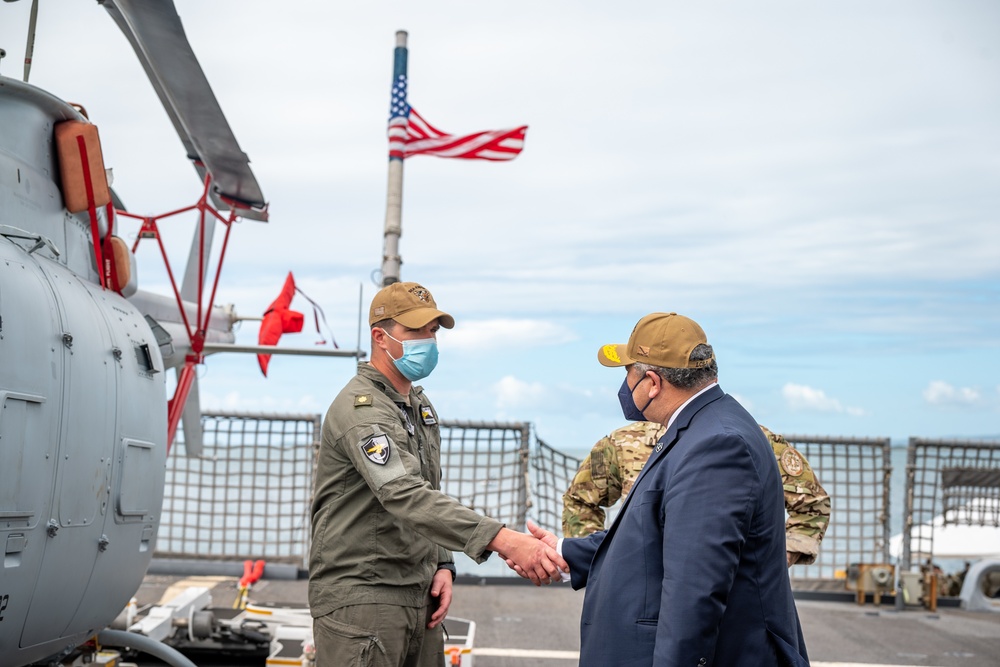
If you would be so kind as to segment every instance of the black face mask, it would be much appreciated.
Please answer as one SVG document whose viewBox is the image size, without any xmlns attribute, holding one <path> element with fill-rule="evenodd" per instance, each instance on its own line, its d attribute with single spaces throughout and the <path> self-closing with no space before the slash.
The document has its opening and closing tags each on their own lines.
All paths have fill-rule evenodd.
<svg viewBox="0 0 1000 667">
<path fill-rule="evenodd" d="M 625 418 L 630 421 L 648 421 L 643 413 L 648 407 L 653 399 L 649 399 L 643 408 L 639 409 L 636 405 L 632 396 L 634 391 L 646 376 L 639 380 L 634 387 L 629 387 L 627 381 L 627 375 L 620 389 L 618 395 L 623 413 Z"/>
</svg>

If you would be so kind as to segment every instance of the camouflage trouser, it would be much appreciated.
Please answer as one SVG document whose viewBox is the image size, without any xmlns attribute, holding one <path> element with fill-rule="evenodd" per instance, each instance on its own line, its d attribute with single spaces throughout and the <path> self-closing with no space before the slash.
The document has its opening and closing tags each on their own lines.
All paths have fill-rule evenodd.
<svg viewBox="0 0 1000 667">
<path fill-rule="evenodd" d="M 441 624 L 433 629 L 425 629 L 429 616 L 428 607 L 414 608 L 380 604 L 363 604 L 343 607 L 327 615 L 314 619 L 314 634 L 317 667 L 440 667 L 443 663 L 444 644 Z"/>
</svg>

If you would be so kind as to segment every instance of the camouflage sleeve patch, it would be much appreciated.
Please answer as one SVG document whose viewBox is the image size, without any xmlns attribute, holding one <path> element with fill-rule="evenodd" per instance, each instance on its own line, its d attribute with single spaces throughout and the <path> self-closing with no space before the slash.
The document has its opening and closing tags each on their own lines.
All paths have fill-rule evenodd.
<svg viewBox="0 0 1000 667">
<path fill-rule="evenodd" d="M 800 554 L 798 564 L 808 564 L 815 561 L 823 538 L 829 525 L 831 513 L 831 499 L 820 484 L 816 474 L 805 457 L 795 449 L 782 436 L 773 433 L 762 426 L 763 431 L 770 441 L 781 473 L 786 509 L 788 516 L 786 524 L 786 547 L 788 551 Z"/>
<path fill-rule="evenodd" d="M 610 467 L 604 450 L 596 448 L 591 451 L 590 458 L 590 474 L 589 481 L 578 473 L 576 481 L 584 482 L 590 481 L 596 489 L 603 489 L 607 488 L 610 471 Z"/>
<path fill-rule="evenodd" d="M 785 475 L 796 477 L 800 476 L 803 472 L 804 468 L 803 458 L 794 448 L 788 447 L 782 453 L 779 459 L 780 465 Z"/>
</svg>

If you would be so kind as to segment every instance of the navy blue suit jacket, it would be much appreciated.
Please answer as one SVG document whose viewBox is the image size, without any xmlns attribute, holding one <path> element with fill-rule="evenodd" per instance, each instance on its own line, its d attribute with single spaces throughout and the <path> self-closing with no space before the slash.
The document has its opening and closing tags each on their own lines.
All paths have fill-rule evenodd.
<svg viewBox="0 0 1000 667">
<path fill-rule="evenodd" d="M 716 385 L 686 406 L 656 446 L 610 529 L 584 538 L 564 540 L 562 550 L 570 566 L 573 588 L 587 587 L 581 622 L 581 667 L 644 666 L 805 667 L 808 660 L 786 568 L 783 490 L 772 450 L 753 417 Z"/>
</svg>

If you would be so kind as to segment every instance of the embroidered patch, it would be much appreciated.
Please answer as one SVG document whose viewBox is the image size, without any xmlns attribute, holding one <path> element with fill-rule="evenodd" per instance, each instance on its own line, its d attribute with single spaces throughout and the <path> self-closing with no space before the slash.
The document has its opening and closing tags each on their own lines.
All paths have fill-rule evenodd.
<svg viewBox="0 0 1000 667">
<path fill-rule="evenodd" d="M 804 463 L 800 454 L 794 449 L 789 446 L 782 454 L 780 458 L 781 467 L 786 474 L 795 477 L 801 475 L 804 469 Z"/>
<path fill-rule="evenodd" d="M 365 394 L 361 395 L 356 395 L 354 405 L 356 407 L 364 406 L 368 406 L 372 405 L 373 401 L 373 396 L 370 394 Z"/>
<path fill-rule="evenodd" d="M 421 405 L 419 408 L 419 412 L 424 424 L 427 425 L 434 425 L 438 423 L 430 407 Z"/>
<path fill-rule="evenodd" d="M 603 353 L 606 358 L 612 362 L 620 364 L 621 360 L 617 352 L 617 345 L 610 344 L 603 347 Z"/>
<path fill-rule="evenodd" d="M 650 348 L 646 346 L 637 345 L 637 354 L 641 356 L 648 357 L 650 352 Z"/>
<path fill-rule="evenodd" d="M 423 286 L 417 285 L 412 288 L 408 291 L 412 294 L 419 300 L 425 303 L 429 303 L 430 299 L 430 294 Z"/>
<path fill-rule="evenodd" d="M 384 315 L 385 313 L 385 307 L 383 306 L 379 306 L 374 309 L 374 316 L 379 317 Z"/>
<path fill-rule="evenodd" d="M 389 438 L 385 435 L 376 435 L 360 445 L 362 451 L 366 457 L 375 464 L 384 466 L 388 462 L 391 452 Z"/>
</svg>

